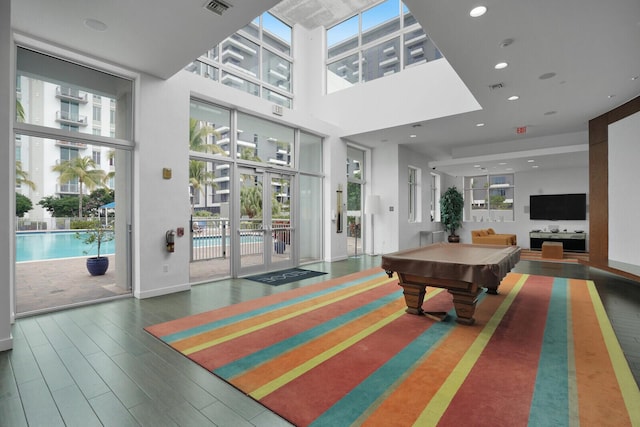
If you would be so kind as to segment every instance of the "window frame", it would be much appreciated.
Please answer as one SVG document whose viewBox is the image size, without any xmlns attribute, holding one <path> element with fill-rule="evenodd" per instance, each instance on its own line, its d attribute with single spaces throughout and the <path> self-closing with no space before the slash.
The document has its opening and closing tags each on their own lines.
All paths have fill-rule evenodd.
<svg viewBox="0 0 640 427">
<path fill-rule="evenodd" d="M 515 198 L 516 194 L 515 173 L 502 173 L 500 174 L 484 174 L 464 176 L 464 209 L 466 221 L 488 221 L 511 222 L 515 221 Z M 500 196 L 508 197 L 508 193 L 511 192 L 511 198 L 505 198 L 506 203 L 511 206 L 507 209 L 499 209 L 492 206 L 492 197 L 495 196 L 497 191 L 504 193 Z M 476 201 L 482 200 L 476 197 L 477 194 L 482 194 L 483 198 L 482 209 L 474 208 Z M 475 187 L 473 182 L 476 178 L 482 183 L 482 188 Z M 505 215 L 500 215 L 499 212 L 509 212 L 509 218 L 505 219 Z M 482 215 L 479 219 L 474 213 L 474 211 L 481 211 Z M 495 182 L 496 179 L 505 182 Z"/>
</svg>

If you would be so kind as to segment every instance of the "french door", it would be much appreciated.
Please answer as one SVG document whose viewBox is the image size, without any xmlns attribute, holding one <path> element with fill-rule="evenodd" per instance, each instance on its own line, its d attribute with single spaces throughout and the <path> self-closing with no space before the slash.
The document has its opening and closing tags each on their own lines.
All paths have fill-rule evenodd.
<svg viewBox="0 0 640 427">
<path fill-rule="evenodd" d="M 295 261 L 295 244 L 292 211 L 294 204 L 292 198 L 293 175 L 288 174 L 277 171 L 245 167 L 239 167 L 237 176 L 239 181 L 240 205 L 237 231 L 234 248 L 238 265 L 238 275 L 242 276 L 292 267 Z"/>
</svg>

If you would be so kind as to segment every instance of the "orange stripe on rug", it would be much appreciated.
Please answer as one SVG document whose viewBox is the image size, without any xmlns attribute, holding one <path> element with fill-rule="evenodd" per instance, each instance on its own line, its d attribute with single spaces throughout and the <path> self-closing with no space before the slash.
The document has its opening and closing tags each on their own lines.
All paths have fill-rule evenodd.
<svg viewBox="0 0 640 427">
<path fill-rule="evenodd" d="M 636 419 L 634 424 L 630 418 L 612 363 L 604 336 L 600 334 L 594 334 L 593 330 L 600 330 L 601 316 L 607 317 L 601 309 L 599 314 L 594 306 L 601 304 L 594 285 L 592 281 L 571 281 L 575 364 L 580 414 L 580 423 L 587 425 L 640 425 L 640 420 Z M 636 386 L 635 401 L 632 405 L 636 414 L 640 405 Z M 626 362 L 617 360 L 627 367 Z"/>
</svg>

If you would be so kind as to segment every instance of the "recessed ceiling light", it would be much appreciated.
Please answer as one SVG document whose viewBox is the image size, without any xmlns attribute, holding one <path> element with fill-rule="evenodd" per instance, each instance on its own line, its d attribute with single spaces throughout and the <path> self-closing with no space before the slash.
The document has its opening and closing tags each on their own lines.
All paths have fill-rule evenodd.
<svg viewBox="0 0 640 427">
<path fill-rule="evenodd" d="M 476 127 L 481 127 L 485 126 L 485 123 L 478 123 L 477 122 Z"/>
<path fill-rule="evenodd" d="M 539 166 L 537 165 L 532 165 L 532 168 L 539 168 Z"/>
<path fill-rule="evenodd" d="M 613 94 L 610 94 L 612 95 L 608 95 L 609 100 L 610 99 L 615 97 L 617 95 Z"/>
<path fill-rule="evenodd" d="M 635 76 L 631 77 L 631 80 L 634 81 L 638 79 L 639 77 L 640 79 L 640 76 Z"/>
<path fill-rule="evenodd" d="M 510 171 L 514 169 L 512 168 L 506 168 L 506 170 Z"/>
<path fill-rule="evenodd" d="M 507 67 L 508 65 L 508 63 L 504 62 L 499 62 L 501 63 L 497 63 L 494 67 L 496 69 L 503 69 Z"/>
<path fill-rule="evenodd" d="M 470 11 L 470 16 L 475 18 L 483 15 L 487 12 L 487 8 L 484 6 L 477 6 Z"/>
<path fill-rule="evenodd" d="M 520 97 L 516 95 L 512 95 L 514 96 L 510 96 L 509 98 L 506 98 L 510 101 L 518 100 L 519 98 Z"/>
<path fill-rule="evenodd" d="M 508 163 L 504 162 L 500 162 L 499 165 L 502 166 L 506 165 Z"/>
<path fill-rule="evenodd" d="M 547 72 L 549 73 L 545 73 L 539 76 L 539 79 L 543 80 L 548 79 L 549 79 L 556 76 L 556 73 L 552 72 Z"/>
<path fill-rule="evenodd" d="M 414 134 L 412 134 L 411 133 L 410 138 L 415 138 L 418 136 Z"/>
<path fill-rule="evenodd" d="M 104 22 L 94 19 L 88 18 L 84 20 L 84 25 L 89 28 L 95 31 L 102 32 L 106 31 L 108 27 Z"/>
<path fill-rule="evenodd" d="M 530 159 L 526 161 L 529 163 L 532 163 L 536 161 L 532 159 Z"/>
<path fill-rule="evenodd" d="M 482 166 L 477 164 L 472 167 L 476 168 L 480 168 Z"/>
</svg>

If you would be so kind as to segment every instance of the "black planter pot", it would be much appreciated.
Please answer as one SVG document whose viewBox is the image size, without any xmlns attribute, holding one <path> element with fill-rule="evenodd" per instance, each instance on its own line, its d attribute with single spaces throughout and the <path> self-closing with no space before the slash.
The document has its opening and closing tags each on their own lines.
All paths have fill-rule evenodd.
<svg viewBox="0 0 640 427">
<path fill-rule="evenodd" d="M 460 241 L 460 236 L 456 235 L 449 235 L 448 238 L 448 242 L 453 243 L 459 243 Z"/>
<path fill-rule="evenodd" d="M 91 257 L 86 259 L 86 266 L 89 273 L 93 276 L 97 276 L 105 274 L 109 266 L 109 259 L 106 257 Z"/>
</svg>

